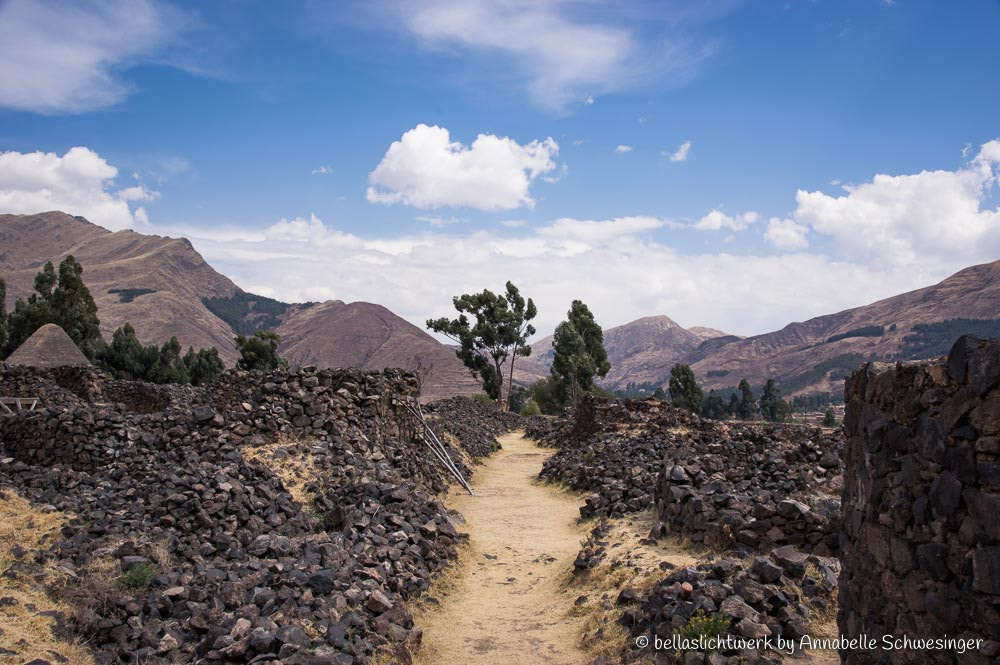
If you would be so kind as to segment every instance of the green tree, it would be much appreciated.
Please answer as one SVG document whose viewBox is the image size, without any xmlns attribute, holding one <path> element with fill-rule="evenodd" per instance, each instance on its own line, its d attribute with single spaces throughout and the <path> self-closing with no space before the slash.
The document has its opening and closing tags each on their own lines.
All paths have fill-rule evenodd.
<svg viewBox="0 0 1000 665">
<path fill-rule="evenodd" d="M 741 404 L 740 399 L 735 392 L 730 395 L 730 397 L 727 410 L 729 414 L 729 417 L 739 417 L 740 405 Z"/>
<path fill-rule="evenodd" d="M 178 339 L 174 336 L 160 348 L 153 372 L 153 380 L 157 383 L 190 383 L 188 370 L 181 355 L 181 346 Z"/>
<path fill-rule="evenodd" d="M 677 364 L 672 367 L 668 385 L 671 401 L 674 406 L 696 414 L 700 414 L 704 395 L 702 390 L 698 385 L 694 374 L 689 365 Z"/>
<path fill-rule="evenodd" d="M 480 293 L 454 296 L 453 303 L 460 316 L 455 319 L 442 318 L 427 320 L 427 327 L 456 341 L 461 346 L 455 353 L 475 376 L 479 377 L 487 394 L 501 403 L 503 409 L 510 402 L 510 385 L 504 393 L 504 365 L 509 361 L 509 377 L 513 376 L 516 358 L 530 356 L 531 349 L 526 340 L 536 332 L 530 321 L 538 314 L 534 303 L 529 297 L 526 301 L 512 282 L 507 281 L 505 294 L 501 295 L 485 290 Z"/>
<path fill-rule="evenodd" d="M 558 415 L 562 409 L 562 403 L 558 394 L 558 383 L 553 377 L 537 380 L 530 388 L 531 401 L 537 404 L 542 413 L 548 415 Z"/>
<path fill-rule="evenodd" d="M 529 398 L 525 403 L 520 410 L 520 415 L 527 417 L 528 416 L 541 415 L 541 410 L 537 403 L 532 399 Z"/>
<path fill-rule="evenodd" d="M 143 346 L 137 336 L 133 327 L 129 322 L 113 332 L 111 343 L 105 346 L 97 355 L 97 359 L 100 365 L 111 371 L 117 378 L 124 379 L 151 381 L 153 369 L 159 357 L 159 353 L 155 346 Z"/>
<path fill-rule="evenodd" d="M 595 378 L 606 376 L 610 368 L 603 342 L 603 332 L 586 304 L 579 300 L 574 300 L 567 314 L 567 319 L 557 326 L 553 340 L 554 355 L 550 371 L 558 386 L 558 394 L 563 403 L 567 402 L 576 403 L 584 392 L 595 392 Z"/>
<path fill-rule="evenodd" d="M 727 419 L 730 415 L 729 409 L 723 399 L 712 389 L 706 397 L 702 405 L 701 413 L 702 417 L 710 419 L 719 420 Z"/>
<path fill-rule="evenodd" d="M 767 381 L 759 401 L 760 411 L 765 420 L 773 422 L 781 422 L 787 419 L 790 414 L 791 410 L 788 404 L 781 398 L 780 393 L 773 378 Z"/>
<path fill-rule="evenodd" d="M 34 279 L 35 292 L 27 300 L 18 299 L 13 310 L 7 318 L 6 354 L 12 352 L 43 325 L 50 323 L 59 325 L 89 359 L 94 360 L 104 343 L 101 337 L 96 305 L 82 278 L 83 268 L 70 254 L 59 265 L 58 273 L 51 262 L 47 262 Z"/>
<path fill-rule="evenodd" d="M 747 380 L 744 377 L 739 384 L 738 389 L 741 396 L 737 407 L 736 416 L 742 420 L 752 420 L 757 413 L 757 403 L 751 387 Z"/>
<path fill-rule="evenodd" d="M 662 386 L 657 386 L 652 395 L 652 397 L 658 400 L 662 401 L 666 401 L 667 396 Z"/>
<path fill-rule="evenodd" d="M 828 407 L 825 412 L 822 422 L 822 425 L 826 427 L 835 427 L 837 424 L 836 416 L 833 407 Z"/>
<path fill-rule="evenodd" d="M 251 370 L 272 371 L 280 367 L 287 367 L 287 361 L 280 357 L 277 351 L 281 336 L 272 331 L 260 330 L 248 337 L 239 334 L 234 340 L 241 356 L 237 363 L 237 368 L 243 370 Z"/>
<path fill-rule="evenodd" d="M 184 364 L 187 369 L 191 383 L 196 386 L 206 385 L 215 381 L 221 375 L 225 368 L 224 364 L 219 355 L 218 351 L 215 347 L 199 349 L 196 353 L 190 346 L 184 357 Z"/>
</svg>

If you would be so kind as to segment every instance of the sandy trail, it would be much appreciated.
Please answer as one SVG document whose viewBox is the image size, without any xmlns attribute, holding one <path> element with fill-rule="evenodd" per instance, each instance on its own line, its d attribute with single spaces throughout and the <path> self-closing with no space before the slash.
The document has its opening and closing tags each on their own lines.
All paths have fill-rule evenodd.
<svg viewBox="0 0 1000 665">
<path fill-rule="evenodd" d="M 500 438 L 502 449 L 475 472 L 473 487 L 476 497 L 458 492 L 449 497 L 448 505 L 462 514 L 467 522 L 461 528 L 470 534 L 469 545 L 462 550 L 458 568 L 446 585 L 447 591 L 439 606 L 430 606 L 417 613 L 417 625 L 424 629 L 423 643 L 415 662 L 438 665 L 517 663 L 555 665 L 581 665 L 590 661 L 580 644 L 580 619 L 569 614 L 574 598 L 564 586 L 587 529 L 577 524 L 580 497 L 536 479 L 543 462 L 553 451 L 539 448 L 517 432 Z"/>
</svg>

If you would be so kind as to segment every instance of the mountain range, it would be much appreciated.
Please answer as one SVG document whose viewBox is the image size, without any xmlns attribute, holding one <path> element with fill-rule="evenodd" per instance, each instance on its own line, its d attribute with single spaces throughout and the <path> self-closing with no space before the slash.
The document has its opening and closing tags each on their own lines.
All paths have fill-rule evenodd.
<svg viewBox="0 0 1000 665">
<path fill-rule="evenodd" d="M 30 215 L 0 215 L 0 274 L 8 283 L 8 304 L 31 293 L 34 276 L 47 260 L 55 262 L 72 253 L 84 267 L 84 280 L 98 304 L 103 333 L 106 338 L 119 326 L 131 321 L 143 342 L 160 344 L 175 335 L 185 347 L 216 347 L 227 364 L 234 364 L 238 355 L 232 338 L 262 328 L 273 329 L 283 337 L 279 351 L 294 364 L 372 368 L 403 367 L 421 375 L 426 398 L 475 393 L 481 390 L 450 348 L 380 305 L 362 302 L 287 303 L 246 292 L 211 267 L 187 240 L 125 231 L 114 232 L 58 211 Z M 755 387 L 774 377 L 787 395 L 840 391 L 844 375 L 863 360 L 919 359 L 942 354 L 952 340 L 965 331 L 1000 336 L 1000 260 L 964 269 L 939 284 L 838 313 L 789 324 L 779 331 L 743 338 L 706 327 L 684 328 L 665 315 L 651 316 L 605 330 L 605 345 L 612 368 L 602 385 L 620 390 L 632 383 L 650 388 L 665 384 L 674 363 L 690 364 L 705 389 L 733 387 L 744 377 Z M 547 376 L 553 353 L 551 336 L 532 342 L 533 355 L 518 361 L 515 379 L 524 384 Z"/>
<path fill-rule="evenodd" d="M 56 263 L 70 253 L 85 267 L 83 277 L 97 305 L 103 335 L 107 339 L 122 324 L 131 322 L 142 342 L 161 344 L 175 335 L 184 347 L 216 347 L 226 364 L 233 365 L 239 357 L 234 342 L 235 333 L 247 334 L 260 327 L 273 329 L 283 337 L 279 352 L 293 363 L 331 367 L 354 366 L 370 369 L 401 366 L 421 374 L 424 395 L 431 398 L 482 391 L 453 352 L 425 332 L 376 304 L 333 301 L 291 305 L 245 292 L 226 277 L 214 270 L 187 240 L 148 235 L 129 230 L 111 232 L 84 219 L 57 212 L 28 215 L 0 215 L 0 274 L 8 284 L 8 309 L 17 297 L 27 297 L 32 292 L 34 276 L 47 260 Z"/>
</svg>

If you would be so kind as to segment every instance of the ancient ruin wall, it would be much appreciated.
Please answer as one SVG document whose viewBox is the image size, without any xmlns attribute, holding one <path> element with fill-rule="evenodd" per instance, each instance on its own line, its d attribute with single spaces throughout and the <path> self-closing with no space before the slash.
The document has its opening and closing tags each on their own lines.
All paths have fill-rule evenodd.
<svg viewBox="0 0 1000 665">
<path fill-rule="evenodd" d="M 852 651 L 841 654 L 846 665 L 896 664 L 995 664 L 1000 653 L 1000 385 L 1000 339 L 988 342 L 965 336 L 955 344 L 945 363 L 889 366 L 865 365 L 847 381 L 845 431 L 847 437 L 845 483 L 842 502 L 844 522 L 839 622 L 843 636 L 912 638 L 965 637 L 986 640 L 980 649 L 960 655 L 953 649 Z"/>
<path fill-rule="evenodd" d="M 24 463 L 44 465 L 63 464 L 84 472 L 111 464 L 137 444 L 154 450 L 174 446 L 180 439 L 188 443 L 211 441 L 236 443 L 249 436 L 274 436 L 280 432 L 295 437 L 324 437 L 349 423 L 360 428 L 368 439 L 378 441 L 387 436 L 410 441 L 419 429 L 403 403 L 415 400 L 419 389 L 416 376 L 397 370 L 370 372 L 358 370 L 281 370 L 271 373 L 226 371 L 218 382 L 207 388 L 104 380 L 90 369 L 66 377 L 53 371 L 4 367 L 0 374 L 0 384 L 12 395 L 40 396 L 42 403 L 38 411 L 0 419 L 0 443 L 6 454 Z"/>
</svg>

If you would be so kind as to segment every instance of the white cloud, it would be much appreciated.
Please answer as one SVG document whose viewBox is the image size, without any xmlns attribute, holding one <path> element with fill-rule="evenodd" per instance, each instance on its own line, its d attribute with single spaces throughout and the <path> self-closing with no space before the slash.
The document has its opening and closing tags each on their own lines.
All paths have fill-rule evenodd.
<svg viewBox="0 0 1000 665">
<path fill-rule="evenodd" d="M 671 162 L 683 162 L 687 160 L 692 144 L 692 140 L 686 140 L 673 152 L 663 151 L 663 155 L 668 157 Z"/>
<path fill-rule="evenodd" d="M 74 147 L 61 156 L 54 153 L 35 152 L 31 153 L 8 152 L 0 153 L 0 213 L 28 214 L 56 210 L 83 217 L 112 231 L 132 227 L 135 222 L 149 223 L 144 208 L 137 209 L 135 215 L 130 211 L 129 202 L 152 201 L 159 198 L 159 193 L 140 186 L 134 186 L 114 191 L 113 186 L 119 171 L 95 152 L 85 147 Z"/>
<path fill-rule="evenodd" d="M 151 57 L 179 34 L 183 20 L 178 11 L 150 0 L 113 0 L 109 2 L 88 1 L 51 3 L 28 0 L 10 0 L 0 6 L 0 106 L 48 114 L 75 113 L 111 106 L 125 99 L 131 88 L 119 75 L 122 68 Z"/>
<path fill-rule="evenodd" d="M 1000 254 L 1000 208 L 983 207 L 995 189 L 1000 173 L 1000 139 L 981 145 L 979 153 L 957 170 L 922 171 L 912 175 L 875 175 L 871 182 L 843 187 L 845 194 L 838 196 L 801 190 L 796 194 L 797 207 L 793 214 L 795 221 L 834 239 L 839 254 L 852 260 L 869 261 L 900 267 L 955 265 L 956 260 L 966 264 L 996 259 Z"/>
<path fill-rule="evenodd" d="M 809 228 L 790 219 L 770 218 L 764 236 L 767 241 L 779 249 L 792 250 L 805 249 L 809 244 L 807 236 Z"/>
<path fill-rule="evenodd" d="M 619 154 L 627 153 L 633 151 L 634 147 L 630 145 L 620 144 L 615 148 L 615 152 Z"/>
<path fill-rule="evenodd" d="M 449 131 L 442 127 L 419 124 L 392 143 L 381 161 L 369 176 L 370 186 L 365 194 L 370 202 L 388 204 L 401 203 L 424 209 L 432 209 L 445 206 L 474 208 L 484 210 L 505 210 L 534 205 L 529 189 L 536 178 L 555 169 L 554 157 L 558 154 L 558 144 L 551 138 L 521 145 L 510 138 L 481 133 L 470 146 L 451 141 Z"/>
<path fill-rule="evenodd" d="M 331 173 L 332 171 L 331 167 L 327 165 L 322 165 L 310 171 L 312 175 L 326 175 Z"/>
<path fill-rule="evenodd" d="M 743 335 L 775 329 L 789 322 L 854 306 L 937 281 L 941 277 L 919 270 L 897 270 L 840 261 L 809 253 L 752 256 L 721 253 L 686 255 L 650 236 L 666 222 L 654 218 L 628 217 L 610 220 L 558 219 L 539 229 L 443 233 L 437 229 L 396 237 L 362 237 L 337 230 L 313 218 L 282 221 L 263 232 L 217 232 L 187 229 L 196 248 L 217 268 L 247 288 L 269 287 L 272 296 L 286 300 L 338 299 L 378 302 L 422 328 L 426 318 L 451 314 L 451 296 L 472 290 L 499 289 L 510 278 L 539 304 L 538 331 L 550 333 L 575 297 L 586 301 L 602 325 L 610 326 L 658 313 L 669 314 L 684 325 L 707 325 Z"/>
<path fill-rule="evenodd" d="M 527 0 L 422 0 L 418 1 L 386 0 L 379 3 L 385 18 L 400 24 L 425 47 L 461 57 L 481 58 L 489 64 L 476 78 L 481 80 L 484 71 L 495 72 L 498 64 L 506 67 L 499 76 L 508 81 L 513 76 L 537 105 L 560 113 L 571 106 L 594 104 L 595 96 L 647 84 L 666 78 L 676 81 L 688 78 L 700 62 L 714 53 L 715 43 L 696 43 L 681 31 L 719 11 L 711 8 L 695 9 L 639 3 L 607 9 L 597 4 Z"/>
<path fill-rule="evenodd" d="M 740 231 L 745 229 L 759 219 L 759 214 L 754 211 L 749 211 L 733 216 L 727 215 L 718 210 L 712 210 L 693 225 L 693 228 L 700 231 L 710 231 L 719 230 L 724 228 L 736 231 Z"/>
</svg>

